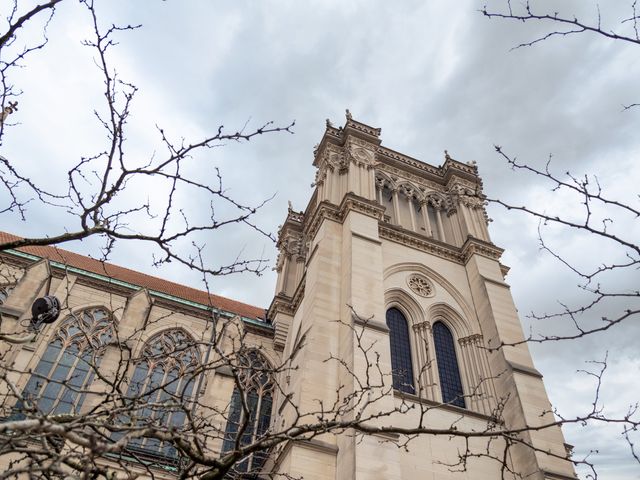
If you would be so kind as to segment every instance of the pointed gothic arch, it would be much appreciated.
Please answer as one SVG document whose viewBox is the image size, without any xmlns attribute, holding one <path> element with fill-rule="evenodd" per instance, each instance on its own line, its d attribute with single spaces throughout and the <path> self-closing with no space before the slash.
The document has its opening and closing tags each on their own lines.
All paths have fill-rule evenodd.
<svg viewBox="0 0 640 480">
<path fill-rule="evenodd" d="M 85 389 L 93 382 L 95 371 L 99 368 L 106 346 L 114 336 L 115 320 L 113 314 L 105 307 L 87 307 L 69 314 L 60 324 L 53 334 L 30 377 L 15 408 L 19 416 L 24 416 L 24 412 L 33 409 L 45 414 L 60 414 L 77 413 L 81 409 L 86 396 Z"/>
<path fill-rule="evenodd" d="M 170 426 L 178 430 L 184 425 L 187 412 L 191 407 L 191 402 L 198 377 L 197 368 L 200 363 L 200 353 L 194 338 L 181 328 L 164 329 L 152 335 L 144 344 L 135 361 L 135 367 L 127 393 L 138 426 L 153 425 Z M 156 461 L 161 464 L 174 463 L 178 461 L 178 450 L 170 443 L 147 437 L 138 437 L 130 440 L 127 445 L 128 451 L 145 460 Z M 121 438 L 123 434 L 115 434 L 113 440 Z"/>
<path fill-rule="evenodd" d="M 232 450 L 238 445 L 242 446 L 247 445 L 266 434 L 270 424 L 273 405 L 273 395 L 274 383 L 272 366 L 262 353 L 254 349 L 238 354 L 238 364 L 236 368 L 237 378 L 230 401 L 222 449 L 223 454 Z M 234 466 L 234 471 L 239 474 L 248 472 L 255 474 L 260 471 L 268 455 L 264 450 L 250 455 Z M 246 411 L 242 405 L 247 405 Z"/>
<path fill-rule="evenodd" d="M 434 304 L 427 313 L 426 319 L 432 320 L 437 313 L 436 306 L 445 306 L 444 312 L 448 312 L 444 316 L 454 319 L 467 319 L 463 321 L 470 334 L 481 333 L 479 329 L 479 321 L 477 313 L 470 303 L 466 300 L 464 295 L 443 275 L 437 271 L 421 263 L 411 262 L 402 262 L 386 267 L 383 273 L 383 277 L 385 282 L 393 275 L 402 272 L 412 272 L 421 273 L 426 276 L 434 282 L 437 288 L 443 288 L 453 299 L 452 306 L 442 303 Z M 466 334 L 460 334 L 461 338 Z"/>
<path fill-rule="evenodd" d="M 453 335 L 458 339 L 467 337 L 478 332 L 473 329 L 469 322 L 462 317 L 456 310 L 449 305 L 443 302 L 439 302 L 430 306 L 427 313 L 428 320 L 433 324 L 438 321 L 444 322 L 448 328 L 452 331 Z"/>
</svg>

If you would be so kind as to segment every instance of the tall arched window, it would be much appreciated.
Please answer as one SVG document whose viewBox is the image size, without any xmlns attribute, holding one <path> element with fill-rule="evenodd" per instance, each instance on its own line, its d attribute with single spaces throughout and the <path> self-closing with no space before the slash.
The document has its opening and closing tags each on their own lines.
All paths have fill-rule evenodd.
<svg viewBox="0 0 640 480">
<path fill-rule="evenodd" d="M 64 319 L 34 370 L 23 392 L 23 399 L 16 404 L 17 415 L 22 416 L 27 408 L 34 407 L 43 413 L 60 414 L 78 412 L 85 398 L 85 394 L 80 392 L 93 382 L 94 372 L 99 366 L 105 346 L 113 336 L 113 319 L 109 312 L 100 308 L 92 308 L 71 315 Z"/>
<path fill-rule="evenodd" d="M 395 308 L 390 308 L 386 314 L 386 322 L 389 329 L 389 335 L 391 352 L 392 374 L 393 385 L 394 389 L 413 394 L 415 393 L 413 375 L 411 351 L 408 325 L 405 317 L 399 309 Z"/>
<path fill-rule="evenodd" d="M 232 395 L 222 449 L 223 453 L 234 450 L 236 445 L 243 446 L 249 444 L 266 433 L 269 427 L 273 400 L 272 395 L 273 386 L 272 375 L 272 370 L 267 361 L 256 351 L 250 351 L 239 358 L 238 376 L 240 387 L 236 384 Z M 260 452 L 252 455 L 235 466 L 235 472 L 245 472 L 258 473 L 266 460 L 266 452 Z M 248 415 L 242 410 L 243 399 L 248 408 Z M 238 438 L 239 431 L 242 431 L 242 436 Z"/>
<path fill-rule="evenodd" d="M 455 348 L 454 339 L 448 327 L 443 322 L 436 322 L 433 326 L 433 337 L 443 402 L 465 408 L 464 396 Z"/>
<path fill-rule="evenodd" d="M 164 331 L 151 338 L 145 345 L 138 359 L 127 395 L 134 406 L 141 405 L 134 413 L 135 421 L 139 426 L 152 425 L 164 428 L 180 428 L 184 423 L 196 380 L 195 370 L 199 362 L 199 353 L 195 341 L 183 331 L 178 329 Z M 151 438 L 133 438 L 127 445 L 128 450 L 145 459 L 159 459 L 163 462 L 177 460 L 178 452 L 170 443 Z M 117 435 L 113 439 L 121 437 Z"/>
</svg>

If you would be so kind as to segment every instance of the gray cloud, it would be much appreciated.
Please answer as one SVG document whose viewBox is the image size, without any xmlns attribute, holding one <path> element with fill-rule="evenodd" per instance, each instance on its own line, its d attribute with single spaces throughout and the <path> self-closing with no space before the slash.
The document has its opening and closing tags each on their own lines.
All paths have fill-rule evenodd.
<svg viewBox="0 0 640 480">
<path fill-rule="evenodd" d="M 640 71 L 636 50 L 589 35 L 553 40 L 530 49 L 509 50 L 543 31 L 544 25 L 525 26 L 483 18 L 475 2 L 399 2 L 280 1 L 276 2 L 167 2 L 151 7 L 148 3 L 115 1 L 102 5 L 106 21 L 143 22 L 144 29 L 123 36 L 113 55 L 122 76 L 140 86 L 127 146 L 132 156 L 144 159 L 160 148 L 155 123 L 177 137 L 203 135 L 223 124 L 233 131 L 248 122 L 251 128 L 270 120 L 282 125 L 296 119 L 296 135 L 269 135 L 243 145 L 232 144 L 197 155 L 193 170 L 211 176 L 211 164 L 220 166 L 228 192 L 253 205 L 276 194 L 256 218 L 260 226 L 274 233 L 286 214 L 287 199 L 302 210 L 311 194 L 313 145 L 319 141 L 327 116 L 340 124 L 347 106 L 360 120 L 383 129 L 383 144 L 432 164 L 441 164 L 445 147 L 460 161 L 477 160 L 488 194 L 517 202 L 544 202 L 549 189 L 534 178 L 512 173 L 492 149 L 496 143 L 526 162 L 543 165 L 551 153 L 558 170 L 599 173 L 612 195 L 630 199 L 640 171 L 633 161 L 640 150 L 638 111 L 621 113 L 621 104 L 639 101 L 637 83 Z M 51 43 L 16 80 L 24 90 L 18 125 L 7 133 L 1 151 L 40 181 L 63 187 L 68 163 L 100 149 L 104 138 L 91 113 L 101 100 L 101 87 L 92 63 L 92 54 L 78 44 L 86 31 L 85 13 L 68 4 L 50 26 Z M 491 207 L 493 241 L 508 250 L 503 261 L 513 267 L 508 279 L 521 314 L 555 308 L 558 301 L 579 302 L 578 282 L 537 247 L 535 223 Z M 566 414 L 571 414 L 585 393 L 572 378 L 585 359 L 601 358 L 607 348 L 618 390 L 630 368 L 637 374 L 637 326 L 627 325 L 603 335 L 572 343 L 531 346 L 537 364 L 545 375 L 551 398 Z M 632 478 L 637 467 L 616 440 L 620 433 L 604 427 L 589 430 L 567 427 L 567 439 L 582 454 L 595 447 L 601 452 L 592 457 L 600 466 L 601 479 Z M 274 244 L 247 229 L 231 229 L 222 236 L 203 237 L 212 263 L 235 257 L 239 250 L 276 259 Z M 273 293 L 274 273 L 268 270 L 263 277 L 240 276 L 211 279 L 213 292 L 266 307 Z M 59 210 L 33 208 L 26 224 L 13 217 L 3 218 L 3 228 L 28 236 L 74 228 Z M 171 264 L 159 270 L 150 269 L 150 259 L 124 243 L 115 253 L 112 261 L 201 288 L 200 276 Z M 564 2 L 562 7 L 594 17 L 594 4 Z M 637 285 L 637 274 L 608 280 L 617 288 Z M 601 248 L 590 243 L 579 243 L 584 258 L 598 258 Z M 627 385 L 619 395 L 630 404 L 640 396 L 637 388 Z M 613 22 L 621 7 L 602 5 L 604 22 Z M 96 241 L 68 246 L 76 251 L 96 254 Z M 191 212 L 203 214 L 201 198 L 189 198 L 184 204 Z M 552 234 L 551 239 L 567 242 L 574 237 Z"/>
</svg>

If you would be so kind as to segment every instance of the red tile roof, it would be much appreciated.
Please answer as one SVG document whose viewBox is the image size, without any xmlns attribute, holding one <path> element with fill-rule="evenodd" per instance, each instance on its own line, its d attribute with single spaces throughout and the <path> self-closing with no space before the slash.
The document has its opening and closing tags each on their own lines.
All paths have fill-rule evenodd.
<svg viewBox="0 0 640 480">
<path fill-rule="evenodd" d="M 138 286 L 177 297 L 204 305 L 210 305 L 219 309 L 253 319 L 263 319 L 265 315 L 265 309 L 246 304 L 159 278 L 109 263 L 104 262 L 52 246 L 30 246 L 18 248 L 17 250 L 39 257 L 44 258 L 93 273 L 101 275 Z M 20 237 L 4 232 L 0 232 L 0 242 L 4 242 L 16 240 Z"/>
</svg>

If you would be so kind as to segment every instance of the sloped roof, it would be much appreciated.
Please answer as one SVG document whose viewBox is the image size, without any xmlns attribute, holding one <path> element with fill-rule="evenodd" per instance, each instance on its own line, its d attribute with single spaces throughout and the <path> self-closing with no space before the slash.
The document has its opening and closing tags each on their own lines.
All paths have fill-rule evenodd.
<svg viewBox="0 0 640 480">
<path fill-rule="evenodd" d="M 113 264 L 97 260 L 56 247 L 48 246 L 30 246 L 21 247 L 16 250 L 63 264 L 89 272 L 101 275 L 138 286 L 204 305 L 210 305 L 218 309 L 252 319 L 265 319 L 265 313 L 264 309 L 203 291 Z M 0 243 L 20 239 L 20 237 L 4 232 L 0 232 Z"/>
</svg>

